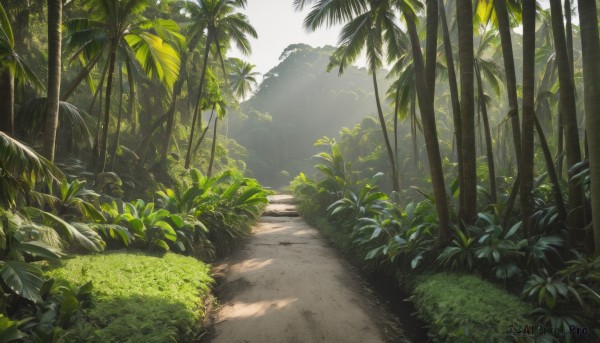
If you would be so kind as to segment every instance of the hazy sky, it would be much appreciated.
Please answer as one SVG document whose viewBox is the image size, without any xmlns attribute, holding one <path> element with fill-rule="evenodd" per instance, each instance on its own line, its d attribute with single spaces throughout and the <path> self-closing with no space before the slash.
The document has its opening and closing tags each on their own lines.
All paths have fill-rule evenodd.
<svg viewBox="0 0 600 343">
<path fill-rule="evenodd" d="M 341 26 L 329 28 L 323 27 L 314 32 L 307 33 L 303 27 L 303 21 L 310 8 L 306 8 L 301 12 L 294 11 L 293 0 L 248 0 L 246 8 L 241 11 L 249 17 L 250 22 L 258 32 L 258 39 L 251 39 L 252 56 L 244 56 L 234 50 L 231 55 L 239 57 L 256 65 L 255 70 L 263 74 L 279 63 L 278 59 L 284 48 L 291 44 L 304 43 L 316 47 L 327 45 L 335 46 Z M 540 2 L 543 8 L 548 8 L 548 0 L 541 0 Z M 364 58 L 359 58 L 357 65 L 364 65 Z M 578 23 L 577 10 L 574 14 L 574 22 Z"/>
<path fill-rule="evenodd" d="M 249 58 L 236 52 L 232 54 L 256 65 L 255 70 L 263 74 L 279 63 L 278 59 L 284 49 L 290 44 L 303 43 L 316 47 L 327 45 L 336 45 L 340 28 L 322 28 L 310 33 L 305 32 L 302 23 L 309 10 L 305 8 L 304 12 L 295 12 L 292 0 L 248 0 L 246 8 L 241 11 L 248 16 L 250 22 L 257 31 L 259 38 L 251 41 L 253 53 Z"/>
</svg>

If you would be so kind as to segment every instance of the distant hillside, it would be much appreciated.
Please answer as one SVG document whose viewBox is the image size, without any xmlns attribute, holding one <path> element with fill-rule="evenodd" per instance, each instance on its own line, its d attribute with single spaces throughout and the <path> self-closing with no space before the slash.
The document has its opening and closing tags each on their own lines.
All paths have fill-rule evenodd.
<svg viewBox="0 0 600 343">
<path fill-rule="evenodd" d="M 326 71 L 330 55 L 334 51 L 334 47 L 313 48 L 304 44 L 295 44 L 287 47 L 282 53 L 279 65 L 269 71 L 253 97 L 241 105 L 241 112 L 230 123 L 230 135 L 248 149 L 247 168 L 264 184 L 277 187 L 288 181 L 287 173 L 292 177 L 300 171 L 311 169 L 310 157 L 316 153 L 313 144 L 315 140 L 325 135 L 335 136 L 343 126 L 350 127 L 369 114 L 374 114 L 376 109 L 371 79 L 365 69 L 349 68 L 343 75 L 339 76 L 337 70 Z M 382 72 L 380 88 L 384 94 L 388 84 Z"/>
</svg>

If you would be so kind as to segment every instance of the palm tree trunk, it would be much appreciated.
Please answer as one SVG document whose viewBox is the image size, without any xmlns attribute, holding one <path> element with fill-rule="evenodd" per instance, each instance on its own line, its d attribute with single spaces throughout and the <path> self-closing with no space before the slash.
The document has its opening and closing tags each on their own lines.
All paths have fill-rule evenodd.
<svg viewBox="0 0 600 343">
<path fill-rule="evenodd" d="M 99 146 L 100 159 L 99 161 L 101 168 L 98 170 L 102 172 L 105 170 L 107 149 L 108 133 L 109 126 L 110 122 L 110 109 L 112 88 L 114 72 L 116 61 L 116 43 L 112 47 L 109 57 L 109 65 L 107 81 L 106 87 L 104 115 L 102 134 Z"/>
<path fill-rule="evenodd" d="M 4 70 L 0 76 L 0 99 L 3 99 L 0 102 L 0 131 L 4 132 L 10 135 L 14 135 L 14 79 L 12 75 L 8 70 Z"/>
<path fill-rule="evenodd" d="M 394 138 L 394 157 L 396 164 L 396 169 L 399 170 L 398 153 L 398 128 L 399 106 L 400 90 L 401 89 L 397 88 L 395 93 L 394 112 L 393 130 Z"/>
<path fill-rule="evenodd" d="M 564 131 L 563 118 L 562 111 L 559 106 L 558 110 L 557 129 L 557 158 L 556 156 L 557 173 L 562 177 L 563 173 L 564 153 Z"/>
<path fill-rule="evenodd" d="M 214 160 L 216 147 L 217 137 L 217 133 L 218 115 L 215 119 L 213 134 L 213 139 L 209 164 L 207 173 L 207 177 L 210 178 L 212 175 L 212 171 Z"/>
<path fill-rule="evenodd" d="M 565 25 L 566 37 L 567 51 L 570 71 L 573 78 L 574 72 L 574 59 L 573 52 L 574 54 L 573 40 L 572 21 L 571 4 L 570 0 L 564 0 L 564 7 Z"/>
<path fill-rule="evenodd" d="M 43 154 L 49 161 L 53 162 L 55 156 L 56 138 L 59 121 L 59 104 L 61 77 L 61 60 L 62 20 L 62 0 L 47 0 L 48 10 L 48 75 L 47 104 L 44 135 L 44 145 Z"/>
<path fill-rule="evenodd" d="M 478 65 L 476 69 L 476 74 L 478 91 L 478 95 L 481 112 L 481 116 L 483 121 L 484 131 L 486 144 L 486 148 L 487 160 L 490 183 L 490 199 L 492 204 L 497 204 L 497 191 L 495 171 L 494 155 L 493 151 L 492 140 L 487 109 L 485 101 L 485 96 L 482 83 L 481 72 Z"/>
<path fill-rule="evenodd" d="M 459 46 L 460 68 L 461 100 L 462 150 L 463 168 L 462 172 L 463 176 L 460 190 L 464 197 L 463 207 L 459 210 L 461 219 L 463 223 L 468 224 L 472 223 L 475 219 L 477 215 L 477 197 L 476 150 L 474 116 L 474 78 L 473 33 L 472 18 L 473 16 L 471 0 L 458 0 L 457 5 L 457 15 Z"/>
<path fill-rule="evenodd" d="M 118 113 L 117 124 L 114 142 L 114 146 L 112 155 L 111 170 L 114 171 L 115 169 L 117 156 L 120 137 L 121 121 L 122 117 L 123 95 L 123 81 L 122 68 L 119 68 L 119 96 Z"/>
<path fill-rule="evenodd" d="M 438 237 L 438 244 L 442 245 L 446 243 L 450 238 L 448 202 L 442 165 L 439 148 L 432 97 L 427 86 L 427 82 L 423 57 L 421 52 L 420 43 L 416 26 L 414 19 L 410 14 L 404 13 L 410 40 L 413 56 L 413 61 L 415 69 L 415 80 L 421 115 L 424 135 L 428 157 L 436 208 L 440 230 Z"/>
<path fill-rule="evenodd" d="M 437 63 L 436 58 L 437 54 L 438 22 L 439 17 L 438 12 L 438 5 L 436 0 L 426 0 L 426 49 L 425 47 L 426 56 L 425 67 L 428 87 L 430 95 L 434 98 L 435 90 L 436 68 Z"/>
<path fill-rule="evenodd" d="M 380 101 L 379 94 L 378 85 L 376 75 L 376 71 L 371 71 L 374 89 L 379 121 L 383 135 L 389 160 L 391 165 L 393 190 L 396 192 L 400 192 L 399 186 L 398 177 L 394 155 L 391 145 L 383 112 Z"/>
<path fill-rule="evenodd" d="M 593 1 L 585 1 L 579 0 L 578 3 L 581 32 L 584 87 L 584 99 L 586 119 L 586 133 L 594 133 L 588 135 L 589 158 L 591 185 L 591 198 L 593 229 L 595 252 L 597 256 L 600 252 L 600 135 L 597 134 L 600 132 L 600 88 L 598 83 L 600 79 L 600 46 L 598 27 L 598 20 L 596 3 Z"/>
<path fill-rule="evenodd" d="M 419 157 L 418 149 L 417 128 L 416 103 L 417 101 L 415 91 L 411 96 L 410 108 L 411 128 L 411 132 L 413 156 L 413 164 L 416 169 L 418 167 Z"/>
<path fill-rule="evenodd" d="M 60 97 L 60 100 L 65 101 L 72 95 L 81 83 L 89 74 L 98 61 L 102 55 L 102 51 L 100 51 L 92 58 L 73 81 L 70 83 Z"/>
<path fill-rule="evenodd" d="M 493 2 L 497 17 L 498 27 L 501 40 L 503 58 L 504 62 L 506 78 L 506 83 L 509 107 L 509 115 L 511 119 L 511 123 L 512 129 L 516 160 L 518 166 L 520 162 L 519 157 L 521 154 L 521 138 L 520 125 L 518 111 L 519 107 L 517 93 L 517 86 L 511 34 L 507 8 L 506 5 L 506 0 L 494 0 Z"/>
<path fill-rule="evenodd" d="M 462 170 L 463 166 L 462 151 L 462 141 L 460 102 L 458 93 L 457 80 L 454 64 L 454 60 L 451 42 L 447 20 L 446 11 L 442 0 L 439 0 L 439 7 L 441 22 L 443 37 L 444 47 L 448 72 L 448 80 L 449 84 L 452 107 L 455 136 L 457 155 L 459 184 L 463 184 L 461 180 L 463 174 Z M 459 209 L 464 207 L 463 193 L 459 191 Z"/>
<path fill-rule="evenodd" d="M 180 76 L 174 85 L 172 98 L 170 106 L 168 110 L 167 127 L 166 125 L 165 135 L 161 158 L 165 162 L 169 151 L 171 143 L 174 128 L 176 107 L 178 97 L 181 92 L 184 80 L 184 78 Z M 187 63 L 187 53 L 183 51 L 181 58 L 181 64 L 182 68 L 185 68 Z"/>
<path fill-rule="evenodd" d="M 550 0 L 552 26 L 558 71 L 560 91 L 560 103 L 563 119 L 565 139 L 565 148 L 567 163 L 567 167 L 570 168 L 581 161 L 581 152 L 580 148 L 573 80 L 569 65 L 568 55 L 563 22 L 562 8 L 560 0 Z M 572 243 L 583 242 L 584 238 L 579 231 L 584 227 L 584 200 L 583 189 L 579 182 L 569 180 L 569 198 L 570 206 L 569 227 L 571 234 L 571 239 Z"/>
<path fill-rule="evenodd" d="M 520 158 L 521 184 L 520 188 L 521 192 L 521 205 L 523 217 L 523 229 L 526 237 L 531 235 L 529 219 L 533 211 L 533 199 L 534 157 L 534 134 L 533 130 L 534 126 L 535 76 L 535 3 L 526 1 L 523 4 L 523 105 L 522 128 L 522 152 Z"/>
<path fill-rule="evenodd" d="M 196 154 L 207 132 L 209 128 L 210 123 L 212 120 L 216 107 L 216 103 L 214 103 L 212 109 L 211 113 L 207 122 L 207 123 L 206 127 L 202 130 L 202 133 L 197 143 L 194 148 L 193 153 L 194 154 Z"/>
<path fill-rule="evenodd" d="M 552 184 L 553 193 L 558 213 L 559 219 L 562 223 L 566 223 L 567 218 L 567 214 L 562 193 L 560 186 L 559 177 L 555 169 L 551 153 L 541 124 L 536 115 L 534 115 L 534 122 L 536 130 L 538 133 L 540 143 L 545 159 L 549 177 Z M 538 109 L 540 105 L 538 101 Z"/>
<path fill-rule="evenodd" d="M 190 167 L 191 157 L 195 127 L 196 122 L 198 119 L 199 110 L 199 106 L 203 93 L 203 87 L 208 61 L 208 57 L 210 49 L 211 36 L 210 33 L 207 37 L 205 47 L 203 65 L 200 78 L 200 82 L 198 94 L 194 110 L 192 122 L 190 130 L 190 137 L 188 141 L 188 148 L 186 156 L 185 165 L 186 170 Z"/>
</svg>

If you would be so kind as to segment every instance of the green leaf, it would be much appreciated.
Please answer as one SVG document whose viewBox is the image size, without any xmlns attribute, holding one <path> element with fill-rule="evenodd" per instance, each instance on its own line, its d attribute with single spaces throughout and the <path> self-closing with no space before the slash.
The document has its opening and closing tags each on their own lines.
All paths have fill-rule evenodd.
<svg viewBox="0 0 600 343">
<path fill-rule="evenodd" d="M 6 317 L 2 314 L 0 314 L 0 342 L 8 342 L 19 341 L 23 339 L 29 337 L 18 329 L 18 328 L 22 321 L 13 321 L 9 318 Z"/>
<path fill-rule="evenodd" d="M 382 252 L 384 248 L 383 246 L 370 250 L 365 257 L 365 260 L 369 260 L 374 258 Z"/>
<path fill-rule="evenodd" d="M 382 229 L 383 228 L 379 227 L 375 229 L 372 234 L 371 238 L 370 238 L 371 240 L 378 237 L 382 231 Z"/>
<path fill-rule="evenodd" d="M 4 261 L 2 269 L 0 269 L 0 275 L 7 286 L 17 294 L 25 298 L 35 302 L 41 302 L 40 291 L 44 283 L 42 271 L 34 265 L 28 263 L 15 261 Z"/>
<path fill-rule="evenodd" d="M 3 7 L 3 6 L 0 5 L 0 22 L 1 28 L 0 33 L 2 33 L 2 40 L 7 42 L 12 50 L 13 47 L 14 49 L 15 43 L 12 28 L 10 22 L 6 13 Z"/>
<path fill-rule="evenodd" d="M 416 269 L 418 265 L 419 265 L 423 258 L 424 257 L 420 254 L 419 254 L 411 260 L 411 267 L 412 269 Z"/>
<path fill-rule="evenodd" d="M 175 227 L 180 228 L 184 225 L 183 220 L 179 215 L 172 215 L 169 217 L 175 226 Z"/>
<path fill-rule="evenodd" d="M 504 238 L 507 239 L 514 235 L 522 226 L 522 222 L 518 222 L 510 228 L 508 232 L 506 234 Z"/>
<path fill-rule="evenodd" d="M 170 250 L 168 245 L 165 241 L 158 239 L 153 242 L 156 246 L 157 246 L 161 248 L 166 251 L 168 251 Z"/>
<path fill-rule="evenodd" d="M 176 233 L 174 230 L 167 222 L 163 221 L 159 221 L 154 224 L 154 225 L 162 230 L 163 233 L 165 237 L 166 238 L 172 241 L 176 241 L 177 237 Z"/>
<path fill-rule="evenodd" d="M 61 303 L 60 309 L 60 313 L 61 321 L 66 324 L 71 320 L 71 318 L 79 308 L 79 301 L 73 296 L 66 296 Z"/>
<path fill-rule="evenodd" d="M 27 242 L 18 243 L 13 246 L 14 250 L 33 255 L 48 260 L 57 260 L 61 258 L 62 254 L 60 250 L 56 248 L 50 246 L 40 241 L 29 241 Z"/>
</svg>

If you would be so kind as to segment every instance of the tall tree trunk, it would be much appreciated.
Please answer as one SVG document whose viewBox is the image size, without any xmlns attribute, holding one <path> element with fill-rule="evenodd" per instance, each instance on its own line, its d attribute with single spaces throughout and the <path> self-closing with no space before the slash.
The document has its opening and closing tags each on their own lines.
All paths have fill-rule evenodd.
<svg viewBox="0 0 600 343">
<path fill-rule="evenodd" d="M 562 177 L 563 173 L 564 155 L 564 128 L 562 111 L 559 106 L 558 110 L 557 129 L 557 158 L 556 156 L 557 173 Z"/>
<path fill-rule="evenodd" d="M 511 119 L 514 146 L 517 158 L 517 166 L 519 163 L 519 157 L 521 154 L 521 136 L 518 109 L 519 107 L 517 93 L 517 86 L 512 42 L 509 19 L 506 4 L 506 0 L 494 0 L 493 2 L 496 12 L 499 32 L 501 40 L 503 58 L 504 62 L 506 78 L 506 83 L 509 107 L 509 115 Z"/>
<path fill-rule="evenodd" d="M 214 126 L 213 135 L 213 139 L 209 164 L 207 173 L 207 177 L 210 178 L 212 175 L 212 171 L 214 160 L 216 147 L 217 137 L 217 126 L 219 118 L 218 119 L 218 115 L 215 119 Z"/>
<path fill-rule="evenodd" d="M 210 33 L 206 39 L 203 64 L 200 79 L 200 83 L 198 93 L 198 97 L 195 104 L 192 122 L 190 130 L 190 136 L 188 142 L 188 148 L 185 161 L 185 167 L 187 170 L 190 166 L 191 160 L 191 155 L 194 135 L 196 123 L 200 111 L 199 106 L 203 93 L 203 88 L 208 61 L 208 57 L 210 49 L 211 38 Z"/>
<path fill-rule="evenodd" d="M 120 138 L 120 133 L 122 116 L 123 98 L 123 81 L 122 68 L 119 68 L 119 100 L 118 107 L 117 124 L 115 136 L 114 140 L 111 167 L 111 171 L 115 171 L 117 157 Z"/>
<path fill-rule="evenodd" d="M 560 180 L 553 163 L 552 156 L 541 124 L 536 115 L 534 115 L 534 122 L 536 130 L 538 133 L 540 143 L 545 159 L 549 177 L 552 185 L 553 193 L 559 217 L 559 219 L 563 224 L 566 223 L 567 218 L 567 214 L 562 193 L 560 186 Z M 538 101 L 538 110 L 541 104 Z"/>
<path fill-rule="evenodd" d="M 392 149 L 383 112 L 380 101 L 379 94 L 378 85 L 376 75 L 376 71 L 372 71 L 372 78 L 378 115 L 379 120 L 387 151 L 390 164 L 391 165 L 393 190 L 396 192 L 400 192 L 399 186 L 398 177 L 394 155 L 393 149 Z"/>
<path fill-rule="evenodd" d="M 415 71 L 415 78 L 417 94 L 421 115 L 424 135 L 428 157 L 435 202 L 440 229 L 438 239 L 438 243 L 442 245 L 446 243 L 450 238 L 448 202 L 442 165 L 441 160 L 435 120 L 435 113 L 432 98 L 427 85 L 426 73 L 417 30 L 414 19 L 409 13 L 405 13 L 405 17 L 413 54 L 413 60 Z"/>
<path fill-rule="evenodd" d="M 394 112 L 393 130 L 394 138 L 394 159 L 396 163 L 396 170 L 399 170 L 398 151 L 398 125 L 399 109 L 400 93 L 400 89 L 397 88 L 395 93 Z"/>
<path fill-rule="evenodd" d="M 535 81 L 535 2 L 525 1 L 523 4 L 523 105 L 522 128 L 522 152 L 520 157 L 521 185 L 521 205 L 523 217 L 523 228 L 524 232 L 527 237 L 531 235 L 530 224 L 530 217 L 533 211 L 533 197 L 534 159 L 534 123 Z"/>
<path fill-rule="evenodd" d="M 578 3 L 581 32 L 584 86 L 584 99 L 586 119 L 586 132 L 593 133 L 588 135 L 589 158 L 591 185 L 591 197 L 593 230 L 595 251 L 596 255 L 600 254 L 600 134 L 600 84 L 600 63 L 600 44 L 598 28 L 598 19 L 596 3 L 592 1 L 579 0 Z"/>
<path fill-rule="evenodd" d="M 569 169 L 581 161 L 581 154 L 578 129 L 573 81 L 569 66 L 568 54 L 563 23 L 563 18 L 561 0 L 550 0 L 550 4 L 553 34 L 558 70 L 560 93 L 560 103 L 563 119 L 565 139 L 565 148 L 567 163 Z M 571 239 L 572 243 L 582 243 L 584 239 L 581 234 L 580 230 L 584 227 L 584 201 L 583 189 L 580 183 L 574 180 L 569 180 L 569 207 L 570 211 L 569 220 L 569 227 L 571 234 Z"/>
<path fill-rule="evenodd" d="M 99 149 L 99 157 L 100 167 L 101 167 L 98 171 L 102 172 L 105 170 L 107 150 L 108 132 L 110 121 L 110 109 L 112 89 L 113 80 L 114 72 L 116 61 L 116 43 L 114 43 L 113 47 L 109 55 L 109 66 L 106 87 L 104 115 L 102 131 L 102 135 L 100 140 Z"/>
<path fill-rule="evenodd" d="M 564 0 L 564 6 L 565 26 L 566 36 L 567 52 L 571 77 L 573 77 L 574 73 L 574 53 L 573 40 L 572 19 L 571 4 L 570 0 Z"/>
<path fill-rule="evenodd" d="M 176 108 L 177 100 L 181 92 L 184 80 L 184 78 L 180 76 L 174 85 L 172 97 L 170 106 L 168 110 L 167 126 L 166 126 L 164 142 L 162 149 L 162 160 L 166 160 L 170 147 L 174 128 Z M 181 64 L 182 68 L 185 68 L 187 63 L 187 53 L 183 52 L 181 58 Z"/>
<path fill-rule="evenodd" d="M 425 67 L 427 80 L 427 84 L 431 97 L 434 98 L 435 90 L 436 68 L 437 62 L 436 58 L 437 54 L 438 20 L 439 20 L 437 0 L 426 0 L 426 46 L 425 50 L 426 56 Z"/>
<path fill-rule="evenodd" d="M 208 119 L 206 127 L 205 126 L 203 130 L 202 128 L 202 133 L 197 142 L 193 150 L 192 154 L 196 154 L 208 130 L 216 109 L 216 103 L 214 103 L 212 108 L 211 113 Z M 201 129 L 201 127 L 198 128 Z"/>
<path fill-rule="evenodd" d="M 56 139 L 59 121 L 59 105 L 61 74 L 61 51 L 62 29 L 62 0 L 47 0 L 48 10 L 48 75 L 47 104 L 44 135 L 44 146 L 43 153 L 46 158 L 53 163 L 55 155 Z"/>
<path fill-rule="evenodd" d="M 482 119 L 483 121 L 484 130 L 486 145 L 486 151 L 488 168 L 490 183 L 490 199 L 493 205 L 497 203 L 497 191 L 495 171 L 494 155 L 493 151 L 492 140 L 487 109 L 485 101 L 485 96 L 482 83 L 481 72 L 478 66 L 476 66 L 476 75 L 478 91 L 478 95 Z"/>
<path fill-rule="evenodd" d="M 442 0 L 439 0 L 439 7 L 441 22 L 443 36 L 443 40 L 447 66 L 448 74 L 448 80 L 450 92 L 454 125 L 458 167 L 458 180 L 460 186 L 463 182 L 461 180 L 463 175 L 462 144 L 462 140 L 460 103 L 453 55 L 451 42 L 447 20 L 446 11 Z M 464 208 L 464 200 L 463 193 L 459 191 L 459 208 Z"/>
<path fill-rule="evenodd" d="M 12 75 L 8 70 L 4 70 L 0 76 L 0 99 L 2 99 L 0 102 L 0 131 L 4 132 L 12 136 L 14 133 L 14 79 Z"/>
<path fill-rule="evenodd" d="M 459 46 L 460 68 L 461 100 L 462 149 L 463 167 L 462 172 L 463 176 L 460 190 L 464 197 L 463 207 L 459 211 L 462 222 L 466 224 L 472 223 L 475 219 L 477 215 L 477 197 L 476 150 L 474 118 L 474 72 L 473 27 L 472 23 L 473 13 L 471 0 L 457 0 L 457 15 Z"/>
<path fill-rule="evenodd" d="M 89 61 L 74 80 L 69 84 L 60 97 L 60 100 L 65 101 L 74 93 L 77 88 L 81 83 L 89 74 L 100 58 L 103 54 L 101 53 L 104 51 L 100 51 Z"/>
<path fill-rule="evenodd" d="M 417 133 L 417 126 L 416 105 L 417 100 L 416 97 L 416 90 L 411 96 L 410 108 L 411 128 L 411 132 L 413 156 L 413 164 L 416 169 L 418 166 L 419 159 Z"/>
</svg>

